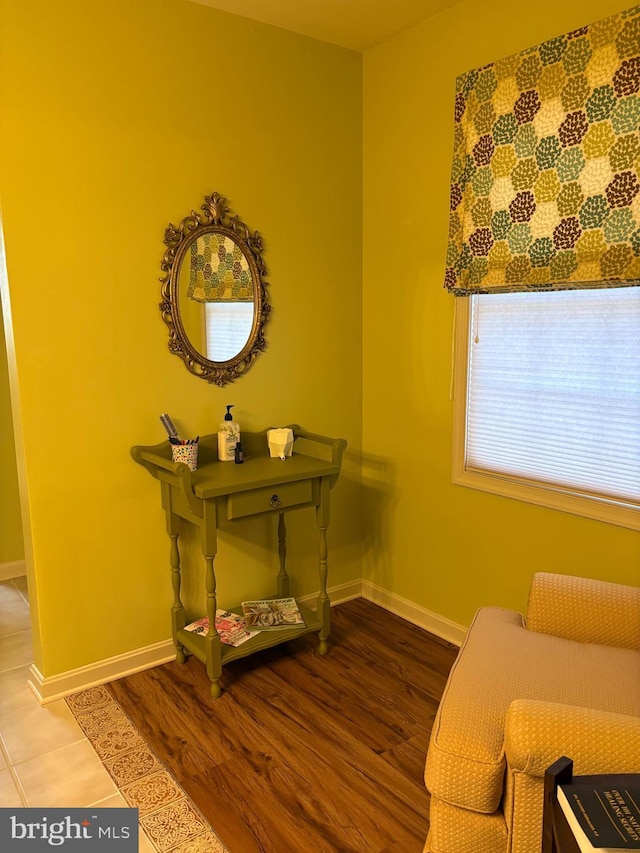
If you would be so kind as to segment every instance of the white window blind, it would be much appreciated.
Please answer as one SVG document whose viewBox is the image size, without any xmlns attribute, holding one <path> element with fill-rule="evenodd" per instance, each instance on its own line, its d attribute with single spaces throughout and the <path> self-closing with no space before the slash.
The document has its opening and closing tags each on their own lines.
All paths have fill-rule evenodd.
<svg viewBox="0 0 640 853">
<path fill-rule="evenodd" d="M 465 470 L 491 473 L 521 481 L 544 484 L 573 493 L 634 505 L 640 504 L 640 287 L 592 290 L 480 295 L 472 296 L 469 349 Z"/>
<path fill-rule="evenodd" d="M 234 357 L 243 349 L 249 338 L 252 328 L 254 307 L 252 302 L 211 302 L 205 302 L 205 329 L 207 358 L 213 361 L 220 362 L 226 361 Z"/>
</svg>

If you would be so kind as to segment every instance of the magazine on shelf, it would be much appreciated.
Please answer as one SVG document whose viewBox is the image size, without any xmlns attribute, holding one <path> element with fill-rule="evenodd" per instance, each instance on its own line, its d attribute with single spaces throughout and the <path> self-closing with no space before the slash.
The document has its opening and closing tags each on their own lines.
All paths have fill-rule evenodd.
<svg viewBox="0 0 640 853">
<path fill-rule="evenodd" d="M 580 781 L 578 776 L 575 782 L 558 786 L 557 793 L 558 802 L 576 839 L 581 853 L 596 851 L 607 853 L 622 850 L 640 850 L 640 775 L 636 774 L 602 775 L 600 782 L 595 776 L 593 781 Z"/>
<path fill-rule="evenodd" d="M 248 629 L 267 630 L 277 630 L 305 624 L 296 600 L 292 598 L 256 600 L 242 602 L 242 608 Z"/>
<path fill-rule="evenodd" d="M 230 611 L 218 609 L 216 613 L 215 627 L 220 637 L 222 643 L 236 647 L 247 641 L 259 632 L 255 630 L 248 630 L 245 619 L 241 616 Z M 209 630 L 209 617 L 203 617 L 185 626 L 185 630 L 195 633 L 206 635 Z"/>
</svg>

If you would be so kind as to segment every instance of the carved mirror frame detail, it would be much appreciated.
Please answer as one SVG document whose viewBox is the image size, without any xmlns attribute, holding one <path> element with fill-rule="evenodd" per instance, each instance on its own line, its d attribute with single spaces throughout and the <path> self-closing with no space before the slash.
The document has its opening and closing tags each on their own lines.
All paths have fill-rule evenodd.
<svg viewBox="0 0 640 853">
<path fill-rule="evenodd" d="M 165 275 L 160 278 L 162 300 L 159 305 L 163 320 L 169 328 L 169 351 L 183 359 L 189 372 L 221 387 L 247 372 L 259 353 L 265 349 L 264 327 L 268 319 L 270 310 L 264 277 L 266 273 L 266 266 L 262 257 L 263 245 L 262 238 L 258 231 L 252 233 L 237 215 L 231 215 L 225 197 L 215 192 L 206 197 L 200 213 L 193 210 L 176 227 L 171 222 L 166 229 L 163 241 L 167 247 L 163 257 L 161 268 Z M 226 236 L 239 245 L 250 267 L 252 277 L 254 313 L 251 332 L 246 343 L 237 355 L 224 362 L 211 361 L 194 347 L 187 335 L 182 320 L 179 305 L 179 282 L 181 266 L 191 244 L 205 233 L 218 233 Z"/>
</svg>

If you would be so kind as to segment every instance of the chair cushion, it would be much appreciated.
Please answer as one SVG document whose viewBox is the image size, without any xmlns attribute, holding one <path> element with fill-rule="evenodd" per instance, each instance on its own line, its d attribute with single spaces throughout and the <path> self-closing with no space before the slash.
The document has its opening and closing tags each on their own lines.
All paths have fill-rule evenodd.
<svg viewBox="0 0 640 853">
<path fill-rule="evenodd" d="M 487 606 L 478 611 L 448 679 L 432 732 L 425 773 L 425 782 L 432 795 L 453 805 L 485 813 L 492 813 L 498 808 L 502 796 L 506 763 L 504 755 L 505 717 L 510 704 L 515 699 L 535 699 L 640 716 L 640 653 L 631 649 L 584 643 L 526 630 L 520 613 Z"/>
<path fill-rule="evenodd" d="M 552 573 L 539 572 L 534 575 L 530 590 L 526 623 L 527 629 L 582 642 L 601 644 L 640 650 L 640 588 L 616 583 Z"/>
</svg>

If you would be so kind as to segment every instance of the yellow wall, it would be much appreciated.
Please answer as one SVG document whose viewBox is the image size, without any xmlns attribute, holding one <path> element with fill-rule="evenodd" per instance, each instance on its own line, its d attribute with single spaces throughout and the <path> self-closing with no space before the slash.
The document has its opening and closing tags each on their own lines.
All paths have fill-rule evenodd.
<svg viewBox="0 0 640 853">
<path fill-rule="evenodd" d="M 329 583 L 335 585 L 362 577 L 362 553 L 366 578 L 383 588 L 462 624 L 483 602 L 522 608 L 532 571 L 546 569 L 640 583 L 639 536 L 627 530 L 451 485 L 450 370 L 454 299 L 443 292 L 454 81 L 457 74 L 624 8 L 613 0 L 542 0 L 533 15 L 514 14 L 511 1 L 463 2 L 373 50 L 360 55 L 183 0 L 92 0 L 90 15 L 85 0 L 35 0 L 27 5 L 0 0 L 0 177 L 13 323 L 9 368 L 21 412 L 16 440 L 26 534 L 25 549 L 32 594 L 37 664 L 45 677 L 168 638 L 168 551 L 157 484 L 129 458 L 129 446 L 164 439 L 158 413 L 169 411 L 185 434 L 214 432 L 228 402 L 245 430 L 292 422 L 349 440 L 343 475 L 333 495 Z M 163 231 L 214 189 L 224 193 L 238 215 L 264 235 L 272 316 L 267 328 L 268 349 L 240 381 L 222 390 L 193 377 L 167 349 L 168 335 L 157 308 Z M 247 521 L 221 536 L 217 575 L 220 605 L 269 592 L 276 568 L 274 519 Z M 316 589 L 314 521 L 302 512 L 289 517 L 293 593 L 303 595 Z M 194 605 L 202 585 L 196 543 L 186 535 L 187 599 Z"/>
<path fill-rule="evenodd" d="M 10 396 L 8 367 L 5 343 L 4 326 L 0 321 L 0 566 L 4 563 L 11 563 L 24 560 L 24 550 L 19 498 L 14 436 Z"/>
<path fill-rule="evenodd" d="M 343 475 L 335 490 L 329 540 L 330 586 L 361 578 L 359 464 L 362 406 L 361 337 L 361 55 L 181 0 L 91 0 L 36 0 L 27 4 L 0 0 L 2 52 L 0 56 L 0 182 L 22 419 L 21 436 L 33 552 L 27 555 L 29 580 L 38 603 L 34 617 L 42 639 L 34 659 L 46 677 L 168 638 L 171 595 L 166 538 L 158 484 L 129 458 L 130 446 L 165 439 L 158 415 L 167 410 L 186 434 L 215 432 L 228 402 L 245 430 L 297 422 L 314 431 L 345 437 L 350 442 Z M 192 376 L 167 347 L 168 333 L 158 310 L 163 231 L 216 189 L 246 223 L 264 236 L 272 317 L 266 329 L 268 347 L 244 378 L 223 390 Z M 221 537 L 218 561 L 219 605 L 271 592 L 277 567 L 274 518 L 246 522 Z M 317 587 L 317 550 L 313 513 L 291 514 L 289 539 L 294 595 L 312 593 Z M 186 571 L 198 570 L 189 541 Z"/>
<path fill-rule="evenodd" d="M 365 517 L 373 521 L 365 535 L 365 575 L 375 584 L 464 625 L 482 603 L 523 608 L 531 575 L 536 570 L 567 572 L 637 584 L 640 580 L 640 536 L 629 530 L 451 485 L 452 405 L 450 398 L 451 352 L 454 299 L 442 290 L 447 236 L 449 175 L 453 142 L 453 105 L 456 75 L 624 9 L 629 3 L 624 0 L 545 0 L 520 10 L 509 0 L 466 1 L 364 54 L 364 147 L 363 472 Z"/>
</svg>

